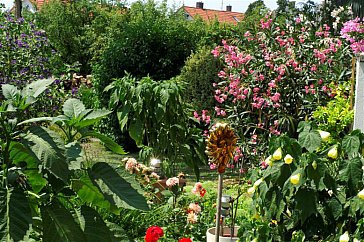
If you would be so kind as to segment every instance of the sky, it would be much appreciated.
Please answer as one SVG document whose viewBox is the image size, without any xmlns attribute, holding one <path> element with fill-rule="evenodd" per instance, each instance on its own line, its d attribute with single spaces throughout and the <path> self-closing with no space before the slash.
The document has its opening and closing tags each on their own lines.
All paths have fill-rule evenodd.
<svg viewBox="0 0 364 242">
<path fill-rule="evenodd" d="M 203 0 L 204 4 L 204 8 L 209 9 L 222 10 L 222 8 L 224 11 L 227 5 L 231 5 L 232 7 L 232 11 L 241 12 L 245 12 L 249 4 L 255 1 L 256 0 Z M 182 5 L 195 7 L 198 0 L 168 0 L 168 5 L 171 6 L 175 5 L 178 6 L 182 6 Z M 276 8 L 277 7 L 276 0 L 264 0 L 265 5 L 272 10 Z M 7 9 L 12 7 L 14 0 L 0 0 L 0 3 L 5 3 Z M 128 0 L 129 4 L 137 0 Z M 305 0 L 301 0 L 303 1 L 298 0 L 297 2 L 305 2 Z M 319 2 L 319 0 L 315 0 L 315 2 Z"/>
</svg>

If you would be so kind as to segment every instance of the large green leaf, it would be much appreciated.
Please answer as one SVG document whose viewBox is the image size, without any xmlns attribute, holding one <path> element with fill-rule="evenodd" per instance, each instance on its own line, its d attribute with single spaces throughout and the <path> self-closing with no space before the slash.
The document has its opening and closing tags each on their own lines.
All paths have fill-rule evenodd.
<svg viewBox="0 0 364 242">
<path fill-rule="evenodd" d="M 108 110 L 93 110 L 82 118 L 81 120 L 75 123 L 75 127 L 78 128 L 83 128 L 94 124 L 100 120 L 104 117 L 105 117 L 112 112 Z"/>
<path fill-rule="evenodd" d="M 149 208 L 145 198 L 143 197 L 141 189 L 138 183 L 126 173 L 123 171 L 119 171 L 124 174 L 122 178 L 109 164 L 103 162 L 99 162 L 94 165 L 89 171 L 89 175 L 94 183 L 99 189 L 103 194 L 106 199 L 111 203 L 115 205 L 120 208 L 121 207 L 133 209 L 149 210 Z"/>
<path fill-rule="evenodd" d="M 10 147 L 10 158 L 13 162 L 15 164 L 19 164 L 20 162 L 24 162 L 27 164 L 27 168 L 36 168 L 38 165 L 38 160 L 37 158 L 32 151 L 25 147 L 22 143 L 16 142 L 11 142 Z"/>
<path fill-rule="evenodd" d="M 131 138 L 135 141 L 138 146 L 140 146 L 142 145 L 143 137 L 143 124 L 140 119 L 138 119 L 134 118 L 131 122 L 129 128 L 129 134 Z"/>
<path fill-rule="evenodd" d="M 43 223 L 43 242 L 76 242 L 87 241 L 85 236 L 79 225 L 75 221 L 71 213 L 57 201 L 55 201 L 50 205 L 41 207 L 41 212 Z"/>
<path fill-rule="evenodd" d="M 76 180 L 72 180 L 71 184 L 71 188 L 75 191 L 81 200 L 85 203 L 91 204 L 105 209 L 110 209 L 110 203 L 106 200 L 105 199 L 103 195 L 99 190 L 92 182 L 89 177 L 80 177 L 82 178 Z"/>
<path fill-rule="evenodd" d="M 300 133 L 298 139 L 299 143 L 301 146 L 306 148 L 309 152 L 313 152 L 315 150 L 320 147 L 321 143 L 321 137 L 318 131 L 314 130 L 310 130 L 312 131 L 304 131 Z"/>
<path fill-rule="evenodd" d="M 295 196 L 295 199 L 297 203 L 296 205 L 296 209 L 301 212 L 300 213 L 300 219 L 302 224 L 305 222 L 308 217 L 317 212 L 316 204 L 317 202 L 316 194 L 313 190 L 305 188 L 300 188 L 297 192 Z"/>
<path fill-rule="evenodd" d="M 8 84 L 5 84 L 1 85 L 2 90 L 2 94 L 5 98 L 6 99 L 11 100 L 15 98 L 16 96 L 20 94 L 20 91 L 16 88 L 18 87 Z"/>
<path fill-rule="evenodd" d="M 87 206 L 83 205 L 82 205 L 78 212 L 77 212 L 81 228 L 84 232 L 86 239 L 87 242 L 109 242 L 113 241 L 114 237 L 112 233 L 103 220 L 99 214 L 93 209 Z"/>
<path fill-rule="evenodd" d="M 26 196 L 22 190 L 18 189 L 2 189 L 0 192 L 0 241 L 8 242 L 13 241 L 17 242 L 23 240 L 29 229 L 32 223 L 32 216 L 31 211 L 28 200 Z"/>
<path fill-rule="evenodd" d="M 44 127 L 31 127 L 26 133 L 23 138 L 23 142 L 28 146 L 38 159 L 44 166 L 47 169 L 55 176 L 65 182 L 67 182 L 69 175 L 69 171 L 68 166 L 65 155 L 65 149 L 63 141 L 56 133 Z"/>
<path fill-rule="evenodd" d="M 77 142 L 72 142 L 65 145 L 66 151 L 66 156 L 68 165 L 70 170 L 76 170 L 81 169 L 81 164 L 83 160 L 83 151 L 81 145 Z"/>
<path fill-rule="evenodd" d="M 130 106 L 129 104 L 125 104 L 121 109 L 117 111 L 117 115 L 119 122 L 121 132 L 122 131 L 123 131 L 127 124 L 130 110 Z"/>
<path fill-rule="evenodd" d="M 64 114 L 65 115 L 70 118 L 78 118 L 81 114 L 82 112 L 86 110 L 84 105 L 79 99 L 71 98 L 72 99 L 68 99 L 64 104 L 62 109 Z"/>
<path fill-rule="evenodd" d="M 49 85 L 51 85 L 54 81 L 54 79 L 40 79 L 42 80 L 38 80 L 34 81 L 26 86 L 22 91 L 22 96 L 26 98 L 30 97 L 35 98 L 36 98 L 47 89 Z"/>
<path fill-rule="evenodd" d="M 358 136 L 352 135 L 348 135 L 344 137 L 342 141 L 342 147 L 344 151 L 350 155 L 352 155 L 359 152 L 360 144 L 360 140 Z"/>
<path fill-rule="evenodd" d="M 123 154 L 127 154 L 123 148 L 110 138 L 106 136 L 96 132 L 86 132 L 81 134 L 84 137 L 94 137 L 100 139 L 100 140 L 104 145 L 106 147 L 112 151 L 118 154 L 125 155 Z"/>
<path fill-rule="evenodd" d="M 347 166 L 346 167 L 343 172 L 340 176 L 341 180 L 346 181 L 349 188 L 349 190 L 354 194 L 359 188 L 361 189 L 363 173 L 362 167 L 363 165 L 362 161 L 360 157 L 355 157 L 355 158 L 348 160 Z"/>
</svg>

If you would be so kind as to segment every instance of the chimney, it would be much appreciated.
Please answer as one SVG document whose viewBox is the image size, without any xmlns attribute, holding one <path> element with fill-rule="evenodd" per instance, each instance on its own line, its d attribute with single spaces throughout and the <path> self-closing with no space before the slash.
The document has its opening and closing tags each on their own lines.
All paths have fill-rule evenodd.
<svg viewBox="0 0 364 242">
<path fill-rule="evenodd" d="M 231 5 L 227 5 L 226 7 L 226 11 L 231 12 L 232 10 L 232 6 Z"/>
<path fill-rule="evenodd" d="M 196 2 L 196 8 L 203 9 L 203 7 L 204 3 L 200 1 L 201 2 Z"/>
</svg>

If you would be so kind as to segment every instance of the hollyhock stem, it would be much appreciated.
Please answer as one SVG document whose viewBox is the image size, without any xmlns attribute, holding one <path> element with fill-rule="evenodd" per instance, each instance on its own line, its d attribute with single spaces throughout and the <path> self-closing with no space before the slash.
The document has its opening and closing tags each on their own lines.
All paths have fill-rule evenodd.
<svg viewBox="0 0 364 242">
<path fill-rule="evenodd" d="M 220 173 L 218 175 L 218 192 L 217 205 L 216 222 L 215 238 L 215 242 L 219 242 L 220 229 L 220 225 L 221 209 L 221 203 L 222 193 L 223 179 L 223 175 L 224 174 Z"/>
</svg>

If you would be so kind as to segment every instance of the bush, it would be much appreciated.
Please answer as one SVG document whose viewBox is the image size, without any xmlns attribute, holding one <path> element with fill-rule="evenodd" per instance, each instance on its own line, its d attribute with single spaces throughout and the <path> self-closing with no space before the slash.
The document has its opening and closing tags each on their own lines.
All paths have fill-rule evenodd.
<svg viewBox="0 0 364 242">
<path fill-rule="evenodd" d="M 157 5 L 154 1 L 150 0 L 145 3 L 139 1 L 134 3 L 125 15 L 126 20 L 120 24 L 121 28 L 112 30 L 109 36 L 110 41 L 103 51 L 99 61 L 93 68 L 93 72 L 95 79 L 95 86 L 100 94 L 107 85 L 115 78 L 123 77 L 126 71 L 138 79 L 148 76 L 155 80 L 167 80 L 179 74 L 186 59 L 196 47 L 199 39 L 198 31 L 193 31 L 189 27 L 191 23 L 187 22 L 181 14 L 173 13 L 169 13 L 165 4 L 161 5 Z"/>
<path fill-rule="evenodd" d="M 99 39 L 107 30 L 114 15 L 121 15 L 121 8 L 116 6 L 112 7 L 111 6 L 98 4 L 97 1 L 73 1 L 67 4 L 60 0 L 52 0 L 42 6 L 41 10 L 36 15 L 37 24 L 46 31 L 48 37 L 53 47 L 60 55 L 61 60 L 68 65 L 80 64 L 80 70 L 82 74 L 89 74 L 91 71 L 91 61 L 98 49 L 92 46 L 100 44 Z"/>
<path fill-rule="evenodd" d="M 335 88 L 349 79 L 351 71 L 351 54 L 347 46 L 338 38 L 331 36 L 327 25 L 323 25 L 317 29 L 308 22 L 303 15 L 291 16 L 283 25 L 267 14 L 260 22 L 260 29 L 256 32 L 247 32 L 241 37 L 239 46 L 229 45 L 227 41 L 223 41 L 223 46 L 215 48 L 213 54 L 220 57 L 224 62 L 224 68 L 218 73 L 222 80 L 215 84 L 215 98 L 217 102 L 215 109 L 218 116 L 227 118 L 239 131 L 245 157 L 245 161 L 251 162 L 258 161 L 260 153 L 265 151 L 268 137 L 287 132 L 293 136 L 300 120 L 311 118 L 311 113 L 319 106 L 323 106 L 335 96 Z"/>
<path fill-rule="evenodd" d="M 314 124 L 303 122 L 299 125 L 299 135 L 298 140 L 284 136 L 272 138 L 269 144 L 269 156 L 266 161 L 270 164 L 266 169 L 258 171 L 253 178 L 254 184 L 248 191 L 253 198 L 253 206 L 256 210 L 257 214 L 270 224 L 270 235 L 273 241 L 289 241 L 297 233 L 303 233 L 306 240 L 311 241 L 315 240 L 337 241 L 340 235 L 347 231 L 353 237 L 359 239 L 363 238 L 362 219 L 364 213 L 363 164 L 362 149 L 364 142 L 363 134 L 356 130 L 328 148 L 323 148 L 321 138 Z M 256 237 L 259 241 L 263 241 L 258 231 L 251 231 L 244 235 L 244 239 L 252 239 Z"/>
<path fill-rule="evenodd" d="M 190 56 L 187 60 L 182 70 L 181 74 L 178 78 L 182 81 L 186 83 L 186 87 L 185 94 L 186 100 L 194 106 L 197 110 L 210 109 L 214 106 L 214 102 L 213 93 L 214 92 L 213 83 L 219 82 L 219 78 L 215 72 L 222 67 L 219 61 L 212 56 L 210 48 L 205 46 L 201 48 L 195 53 Z"/>
<path fill-rule="evenodd" d="M 200 137 L 202 130 L 194 127 L 189 120 L 189 114 L 182 96 L 184 86 L 177 80 L 173 79 L 165 81 L 155 81 L 148 77 L 144 78 L 139 81 L 129 76 L 113 81 L 105 90 L 109 96 L 109 107 L 116 113 L 119 131 L 127 132 L 141 150 L 140 156 L 145 163 L 149 162 L 150 158 L 157 157 L 164 162 L 164 170 L 167 176 L 175 175 L 178 165 L 184 163 L 191 167 L 199 177 L 199 165 L 204 164 L 206 157 L 204 152 L 205 148 L 202 137 Z"/>
</svg>

